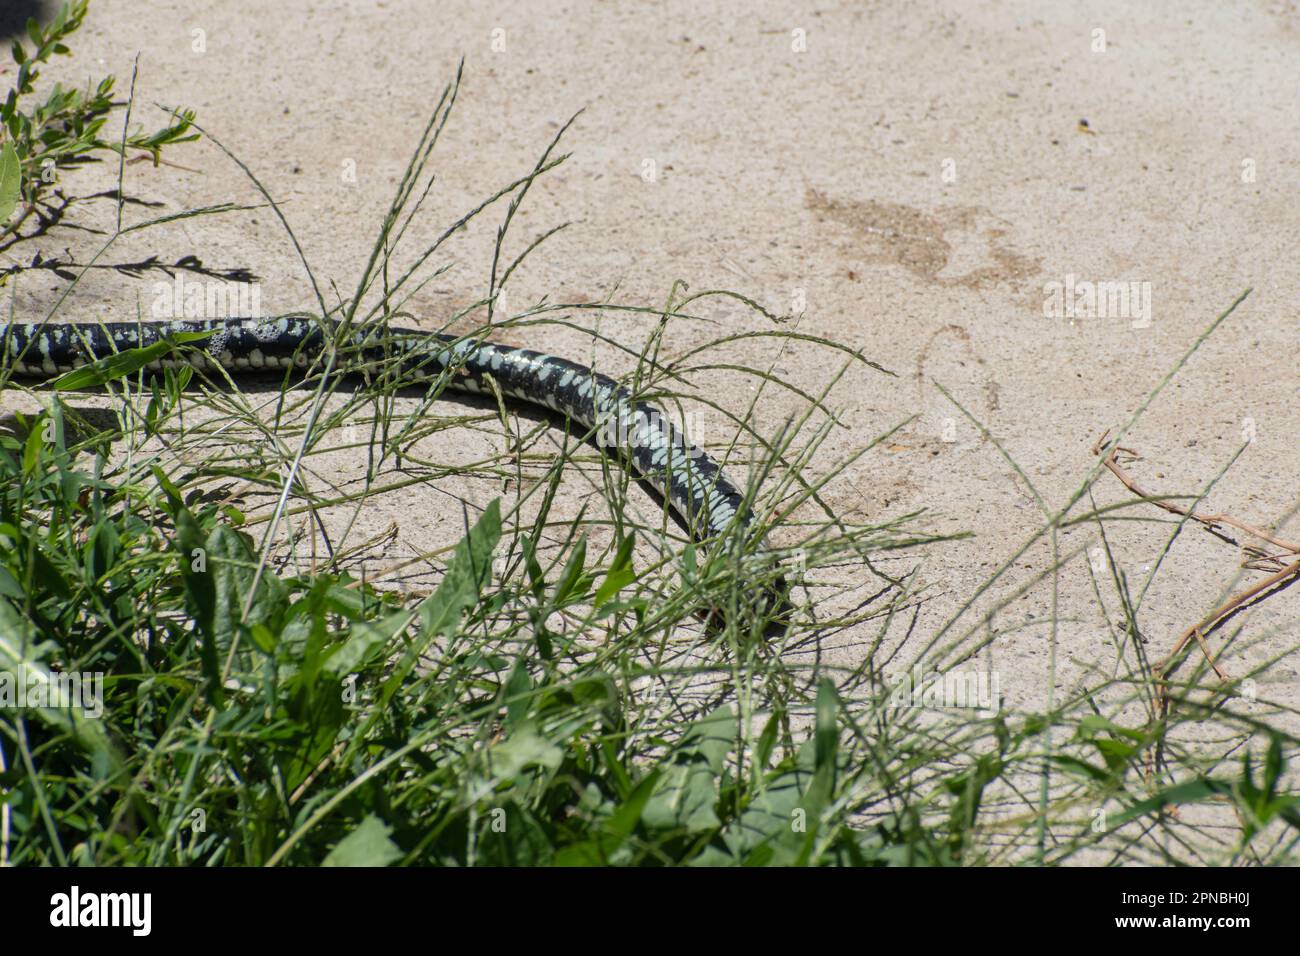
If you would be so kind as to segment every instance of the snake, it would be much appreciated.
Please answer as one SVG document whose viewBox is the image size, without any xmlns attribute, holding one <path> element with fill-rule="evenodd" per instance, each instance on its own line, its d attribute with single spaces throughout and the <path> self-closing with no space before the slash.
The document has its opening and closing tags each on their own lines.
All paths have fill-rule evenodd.
<svg viewBox="0 0 1300 956">
<path fill-rule="evenodd" d="M 661 494 L 698 542 L 735 532 L 750 533 L 754 522 L 743 493 L 709 454 L 697 446 L 657 405 L 638 399 L 630 389 L 589 366 L 541 352 L 443 332 L 385 326 L 381 332 L 328 319 L 288 316 L 275 318 L 186 319 L 127 322 L 0 323 L 0 372 L 47 381 L 114 355 L 201 334 L 190 348 L 162 349 L 142 369 L 153 374 L 169 368 L 220 368 L 233 377 L 261 373 L 305 371 L 323 358 L 328 346 L 359 356 L 364 367 L 392 363 L 405 380 L 444 378 L 447 387 L 463 392 L 489 395 L 498 389 L 503 396 L 551 410 L 583 428 L 601 451 L 630 465 L 631 472 Z"/>
</svg>

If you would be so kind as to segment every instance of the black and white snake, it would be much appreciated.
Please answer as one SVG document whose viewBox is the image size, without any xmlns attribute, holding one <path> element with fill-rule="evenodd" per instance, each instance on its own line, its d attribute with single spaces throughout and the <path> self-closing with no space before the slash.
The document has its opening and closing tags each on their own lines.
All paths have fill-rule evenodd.
<svg viewBox="0 0 1300 956">
<path fill-rule="evenodd" d="M 504 395 L 558 412 L 588 431 L 601 448 L 628 460 L 634 473 L 661 493 L 697 538 L 704 539 L 752 524 L 742 494 L 712 458 L 693 444 L 656 406 L 637 400 L 626 387 L 584 365 L 531 350 L 409 329 L 385 328 L 382 334 L 352 330 L 332 344 L 346 352 L 349 348 L 367 365 L 398 362 L 401 373 L 428 379 L 446 374 L 448 387 L 474 393 L 490 393 L 489 376 Z M 0 324 L 0 372 L 46 380 L 122 351 L 152 346 L 182 333 L 210 333 L 191 349 L 173 350 L 144 368 L 153 372 L 166 367 L 216 365 L 233 375 L 305 368 L 316 362 L 330 338 L 339 339 L 337 325 L 307 318 L 286 317 L 271 319 L 180 320 L 155 322 Z"/>
</svg>

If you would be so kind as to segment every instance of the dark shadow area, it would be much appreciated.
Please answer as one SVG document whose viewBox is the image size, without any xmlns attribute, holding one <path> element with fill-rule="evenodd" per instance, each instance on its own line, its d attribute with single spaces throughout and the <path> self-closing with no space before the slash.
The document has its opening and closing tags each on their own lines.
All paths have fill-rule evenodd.
<svg viewBox="0 0 1300 956">
<path fill-rule="evenodd" d="M 208 267 L 194 254 L 185 255 L 170 264 L 153 255 L 141 260 L 112 263 L 81 263 L 65 248 L 63 256 L 45 257 L 38 249 L 29 263 L 18 262 L 5 268 L 0 267 L 0 277 L 40 270 L 51 272 L 66 281 L 72 281 L 78 276 L 76 270 L 93 269 L 114 271 L 133 278 L 144 278 L 147 273 L 158 270 L 171 278 L 180 272 L 222 281 L 250 283 L 258 281 L 260 277 L 244 266 Z M 30 207 L 23 217 L 36 216 L 36 227 L 29 233 L 16 232 L 0 244 L 0 253 L 5 253 L 41 238 L 50 236 L 53 229 L 60 228 L 101 236 L 108 236 L 104 230 L 66 222 L 65 214 L 75 203 L 100 199 L 119 200 L 119 192 L 114 189 L 79 197 L 70 197 L 57 190 L 52 199 L 47 198 Z M 164 203 L 122 195 L 121 202 L 126 205 L 150 210 L 164 208 Z M 12 253 L 10 258 L 19 259 L 18 253 Z"/>
<path fill-rule="evenodd" d="M 47 236 L 54 228 L 59 227 L 104 236 L 103 230 L 63 222 L 68 211 L 75 203 L 99 199 L 118 200 L 118 190 L 107 190 L 81 197 L 66 196 L 61 189 L 56 188 L 51 197 L 42 197 L 23 214 L 23 218 L 13 227 L 15 231 L 0 246 L 0 254 L 17 245 Z M 138 206 L 148 209 L 161 209 L 165 203 L 148 201 L 126 196 L 121 201 L 128 206 Z M 25 220 L 33 215 L 36 219 L 36 227 L 30 232 L 25 234 L 20 230 Z"/>
<path fill-rule="evenodd" d="M 34 18 L 43 24 L 53 19 L 57 12 L 58 4 L 55 0 L 0 0 L 0 40 L 7 42 L 12 38 L 26 34 L 26 23 L 29 18 Z"/>
<path fill-rule="evenodd" d="M 171 278 L 182 272 L 225 282 L 253 283 L 260 280 L 258 275 L 243 267 L 209 268 L 196 256 L 189 254 L 170 264 L 160 260 L 156 254 L 140 260 L 111 263 L 84 263 L 76 261 L 68 252 L 66 258 L 44 258 L 38 251 L 27 265 L 19 264 L 0 270 L 0 276 L 43 270 L 52 273 L 69 283 L 77 278 L 77 273 L 71 270 L 102 270 L 113 271 L 132 278 L 143 278 L 148 272 L 160 272 Z"/>
</svg>

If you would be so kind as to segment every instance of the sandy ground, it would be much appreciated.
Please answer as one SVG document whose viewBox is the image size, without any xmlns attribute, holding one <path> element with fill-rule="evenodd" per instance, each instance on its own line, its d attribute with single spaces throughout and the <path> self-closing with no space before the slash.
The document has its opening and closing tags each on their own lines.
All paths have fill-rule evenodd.
<svg viewBox="0 0 1300 956">
<path fill-rule="evenodd" d="M 421 239 L 530 167 L 564 119 L 585 110 L 564 141 L 573 158 L 533 190 L 514 245 L 573 219 L 512 281 L 511 304 L 551 300 L 663 303 L 673 282 L 745 292 L 780 312 L 802 313 L 797 329 L 850 345 L 897 375 L 852 368 L 831 397 L 847 427 L 835 431 L 811 469 L 823 471 L 885 430 L 919 416 L 829 484 L 824 500 L 845 519 L 876 521 L 926 508 L 925 527 L 975 537 L 929 550 L 920 576 L 934 589 L 919 624 L 932 630 L 1040 525 L 1043 512 L 1005 458 L 935 387 L 939 382 L 984 424 L 1053 508 L 1067 500 L 1094 462 L 1091 447 L 1103 429 L 1122 423 L 1210 323 L 1248 286 L 1255 290 L 1157 400 L 1125 442 L 1144 453 L 1132 474 L 1153 491 L 1191 493 L 1207 486 L 1250 437 L 1251 441 L 1202 506 L 1270 526 L 1295 508 L 1300 461 L 1300 279 L 1294 257 L 1300 230 L 1300 7 L 1292 0 L 1118 2 L 534 3 L 99 0 L 60 75 L 71 81 L 110 70 L 125 82 L 139 53 L 138 102 L 186 106 L 280 198 L 324 290 L 351 290 L 400 173 L 441 90 L 465 56 L 464 88 L 436 160 L 439 176 Z M 1115 660 L 1085 564 L 1077 559 L 1061 577 L 1059 632 L 1049 630 L 1050 589 L 1038 588 L 1000 615 L 982 664 L 997 669 L 1008 706 L 1043 705 L 1055 639 L 1057 694 Z M 309 308 L 313 293 L 279 223 L 264 209 L 141 234 L 113 249 L 114 261 L 196 255 L 209 267 L 249 269 L 259 277 L 263 312 Z M 1169 555 L 1142 612 L 1153 657 L 1241 580 L 1236 551 L 1204 533 L 1188 531 Z M 170 152 L 178 167 L 129 166 L 127 191 L 163 207 L 128 209 L 128 218 L 257 196 L 244 174 L 209 141 Z M 1295 590 L 1258 605 L 1236 620 L 1258 643 L 1229 647 L 1223 662 L 1231 673 L 1283 654 L 1261 680 L 1261 697 L 1300 707 Z M 460 527 L 459 494 L 481 507 L 501 489 L 487 481 L 442 488 L 443 498 L 413 489 L 372 505 L 363 519 L 371 530 L 399 523 L 389 559 L 425 552 Z M 411 301 L 431 323 L 485 294 L 497 213 L 452 248 L 453 269 Z M 752 340 L 727 347 L 719 360 L 777 366 L 793 385 L 817 392 L 836 365 L 825 352 Z M 106 272 L 87 281 L 65 313 L 132 318 L 156 282 Z M 1127 312 L 1052 315 L 1053 284 L 1135 283 Z M 1136 580 L 1159 556 L 1168 528 L 1136 523 L 1116 530 L 1112 544 Z M 718 306 L 714 326 L 674 325 L 667 351 L 677 355 L 720 334 L 764 328 L 762 318 Z M 627 358 L 579 333 L 546 329 L 530 344 L 623 371 Z M 21 313 L 51 302 L 60 281 L 25 275 L 15 300 Z M 601 330 L 635 349 L 650 322 L 606 315 Z M 87 237 L 57 229 L 27 248 L 85 255 Z M 749 385 L 725 375 L 705 390 L 741 414 Z M 1042 546 L 1020 558 L 1001 594 L 1029 579 L 1050 556 Z M 758 420 L 773 429 L 802 402 L 773 393 Z M 1097 547 L 1093 526 L 1063 534 L 1063 551 Z M 83 193 L 112 185 L 103 167 L 75 174 Z M 1109 477 L 1098 486 L 1100 504 L 1126 497 Z M 577 480 L 564 486 L 570 507 L 593 493 Z M 861 647 L 851 638 L 833 652 L 850 665 Z M 702 412 L 696 429 L 725 431 L 725 422 Z M 1277 534 L 1300 539 L 1295 518 Z"/>
</svg>

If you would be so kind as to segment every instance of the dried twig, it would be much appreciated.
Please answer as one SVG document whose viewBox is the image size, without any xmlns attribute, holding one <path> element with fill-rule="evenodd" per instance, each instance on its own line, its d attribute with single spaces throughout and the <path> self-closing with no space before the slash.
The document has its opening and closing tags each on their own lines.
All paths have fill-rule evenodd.
<svg viewBox="0 0 1300 956">
<path fill-rule="evenodd" d="M 1300 545 L 1282 540 L 1261 529 L 1243 522 L 1224 514 L 1204 515 L 1163 499 L 1142 489 L 1118 463 L 1117 454 L 1123 452 L 1135 459 L 1140 459 L 1140 455 L 1131 449 L 1117 446 L 1111 448 L 1103 464 L 1134 494 L 1171 513 L 1188 518 L 1202 524 L 1212 530 L 1218 530 L 1223 526 L 1230 526 L 1282 549 L 1284 554 L 1300 554 Z M 1093 454 L 1100 454 L 1106 443 L 1108 431 L 1094 444 Z"/>
<path fill-rule="evenodd" d="M 1207 660 L 1221 681 L 1227 682 L 1230 678 L 1214 659 L 1205 637 L 1245 603 L 1290 579 L 1300 577 L 1300 559 L 1284 565 L 1281 559 L 1300 555 L 1300 545 L 1280 539 L 1264 530 L 1224 514 L 1205 515 L 1155 496 L 1141 488 L 1117 461 L 1120 451 L 1136 459 L 1142 457 L 1131 449 L 1115 446 L 1109 449 L 1102 464 L 1133 494 L 1169 512 L 1195 521 L 1215 532 L 1224 527 L 1232 527 L 1281 549 L 1281 553 L 1272 556 L 1251 548 L 1278 570 L 1267 578 L 1234 595 L 1199 622 L 1182 633 L 1173 648 L 1157 668 L 1161 711 L 1166 712 L 1169 704 L 1167 680 L 1178 656 L 1192 638 L 1196 640 Z M 1093 453 L 1099 455 L 1106 446 L 1108 431 L 1093 445 Z M 1254 562 L 1248 562 L 1246 567 L 1259 567 Z"/>
<path fill-rule="evenodd" d="M 1219 677 L 1226 681 L 1227 677 L 1214 662 L 1205 644 L 1203 635 L 1214 629 L 1219 623 L 1246 602 L 1268 590 L 1294 577 L 1300 577 L 1300 559 L 1239 593 L 1217 608 L 1198 624 L 1190 628 L 1182 634 L 1174 647 L 1161 664 L 1159 670 L 1162 681 L 1170 669 L 1174 659 L 1181 651 L 1192 637 L 1196 638 Z"/>
</svg>

